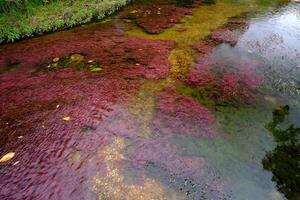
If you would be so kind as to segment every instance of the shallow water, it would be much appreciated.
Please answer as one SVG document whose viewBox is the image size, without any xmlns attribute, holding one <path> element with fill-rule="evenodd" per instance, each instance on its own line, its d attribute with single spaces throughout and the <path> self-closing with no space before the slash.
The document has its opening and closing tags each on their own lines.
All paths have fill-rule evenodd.
<svg viewBox="0 0 300 200">
<path fill-rule="evenodd" d="M 15 43 L 0 46 L 0 109 L 0 156 L 10 152 L 17 153 L 10 161 L 0 163 L 0 199 L 114 199 L 118 200 L 125 199 L 260 199 L 264 200 L 299 199 L 300 98 L 300 5 L 292 2 L 258 1 L 232 1 L 228 0 L 181 10 L 175 8 L 171 12 L 193 13 L 179 17 L 181 23 L 167 24 L 159 34 L 149 34 L 145 29 L 149 28 L 149 21 L 125 17 L 137 13 L 149 4 L 136 3 L 104 21 Z M 159 5 L 153 8 L 161 15 L 174 5 Z"/>
</svg>

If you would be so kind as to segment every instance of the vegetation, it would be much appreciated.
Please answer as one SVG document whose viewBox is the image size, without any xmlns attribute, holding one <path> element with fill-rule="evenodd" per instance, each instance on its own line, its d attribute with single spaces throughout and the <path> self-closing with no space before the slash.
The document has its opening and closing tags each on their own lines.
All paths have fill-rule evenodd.
<svg viewBox="0 0 300 200">
<path fill-rule="evenodd" d="M 24 37 L 28 37 L 75 26 L 84 23 L 92 21 L 94 19 L 101 19 L 117 10 L 126 4 L 130 0 L 85 0 L 87 1 L 79 0 L 66 1 L 48 0 L 0 0 L 0 43 L 5 42 L 14 41 Z"/>
</svg>

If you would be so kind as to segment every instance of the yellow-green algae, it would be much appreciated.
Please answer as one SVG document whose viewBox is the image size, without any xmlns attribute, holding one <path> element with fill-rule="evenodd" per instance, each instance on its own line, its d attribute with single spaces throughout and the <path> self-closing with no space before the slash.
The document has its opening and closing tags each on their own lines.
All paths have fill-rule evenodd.
<svg viewBox="0 0 300 200">
<path fill-rule="evenodd" d="M 155 98 L 156 94 L 162 90 L 166 85 L 170 84 L 170 83 L 169 79 L 163 79 L 165 80 L 157 81 L 147 81 L 143 84 L 142 85 L 137 95 L 133 96 L 129 110 L 131 114 L 132 114 L 141 122 L 142 126 L 141 128 L 143 132 L 138 136 L 147 138 L 151 136 L 151 129 L 149 124 L 150 124 L 153 118 L 155 105 Z"/>
</svg>

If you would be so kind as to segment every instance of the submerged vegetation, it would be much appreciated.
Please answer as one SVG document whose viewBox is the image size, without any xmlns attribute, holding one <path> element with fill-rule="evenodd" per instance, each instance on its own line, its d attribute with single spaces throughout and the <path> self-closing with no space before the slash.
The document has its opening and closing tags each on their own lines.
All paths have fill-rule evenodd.
<svg viewBox="0 0 300 200">
<path fill-rule="evenodd" d="M 90 0 L 84 1 L 80 0 L 68 1 L 42 0 L 0 0 L 0 43 L 5 42 L 14 41 L 22 38 L 58 30 L 71 27 L 91 21 L 94 19 L 101 19 L 117 10 L 128 3 L 128 0 Z"/>
</svg>

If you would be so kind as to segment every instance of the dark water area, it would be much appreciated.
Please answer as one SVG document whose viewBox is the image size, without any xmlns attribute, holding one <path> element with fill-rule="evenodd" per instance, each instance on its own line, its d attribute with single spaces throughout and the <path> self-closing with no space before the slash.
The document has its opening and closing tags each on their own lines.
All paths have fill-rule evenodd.
<svg viewBox="0 0 300 200">
<path fill-rule="evenodd" d="M 168 199 L 207 200 L 213 199 L 244 200 L 299 200 L 300 196 L 300 43 L 300 4 L 295 2 L 243 0 L 206 1 L 180 2 L 167 0 L 163 1 L 138 1 L 129 5 L 115 15 L 103 21 L 39 37 L 0 46 L 0 200 L 42 200 L 46 199 L 87 200 L 105 199 L 120 200 Z"/>
</svg>

